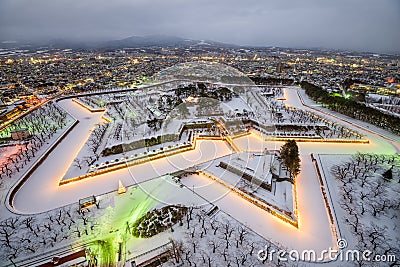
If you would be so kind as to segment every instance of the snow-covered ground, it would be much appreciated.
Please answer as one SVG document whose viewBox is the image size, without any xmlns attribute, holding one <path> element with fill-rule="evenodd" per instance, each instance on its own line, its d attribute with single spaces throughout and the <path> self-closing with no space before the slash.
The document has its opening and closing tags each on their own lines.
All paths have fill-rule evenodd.
<svg viewBox="0 0 400 267">
<path fill-rule="evenodd" d="M 93 195 L 99 195 L 117 189 L 119 179 L 126 186 L 138 183 L 170 173 L 187 168 L 196 164 L 211 161 L 216 158 L 232 153 L 231 150 L 225 142 L 221 141 L 210 141 L 206 140 L 197 142 L 197 146 L 195 150 L 190 151 L 138 165 L 132 166 L 128 168 L 90 178 L 70 184 L 64 185 L 60 187 L 58 184 L 60 180 L 64 175 L 79 151 L 84 144 L 95 124 L 102 120 L 100 113 L 92 113 L 80 106 L 70 100 L 60 101 L 60 105 L 71 112 L 77 119 L 81 121 L 53 152 L 38 168 L 35 172 L 16 194 L 13 203 L 16 210 L 22 213 L 34 213 L 41 212 L 75 202 L 81 198 Z"/>
<path fill-rule="evenodd" d="M 82 123 L 80 128 L 75 128 L 77 134 L 72 135 L 56 148 L 54 152 L 39 168 L 35 173 L 22 187 L 15 196 L 14 207 L 18 212 L 27 213 L 35 213 L 44 211 L 74 202 L 84 197 L 101 194 L 117 188 L 119 179 L 126 186 L 151 179 L 161 175 L 183 169 L 202 162 L 209 161 L 232 152 L 223 141 L 199 141 L 198 149 L 125 169 L 113 172 L 59 187 L 58 182 L 68 166 L 73 161 L 73 156 L 64 158 L 69 154 L 78 153 L 77 144 L 83 144 L 95 122 L 101 119 L 101 114 L 96 114 L 93 118 L 86 110 L 69 100 L 60 104 L 70 110 L 73 115 L 81 119 L 87 118 L 88 123 Z M 211 183 L 211 186 L 203 186 L 210 183 L 209 179 L 201 175 L 191 176 L 186 185 L 190 188 L 195 186 L 195 192 L 217 205 L 223 210 L 265 237 L 283 245 L 289 248 L 322 250 L 334 244 L 329 226 L 325 208 L 317 179 L 309 158 L 306 154 L 302 159 L 303 172 L 298 178 L 298 189 L 299 229 L 285 223 L 248 202 L 232 192 L 227 193 L 227 189 L 217 183 Z M 256 140 L 261 140 L 250 135 L 253 140 L 248 143 L 252 144 Z M 77 140 L 77 135 L 82 140 Z M 307 192 L 319 192 L 311 194 Z"/>
<path fill-rule="evenodd" d="M 398 210 L 400 194 L 399 189 L 399 158 L 395 159 L 394 155 L 365 154 L 349 155 L 339 155 L 335 157 L 325 154 L 320 154 L 316 156 L 326 181 L 332 206 L 335 212 L 335 217 L 338 223 L 341 238 L 345 239 L 347 243 L 346 250 L 355 249 L 361 251 L 370 250 L 372 259 L 375 255 L 386 257 L 387 261 L 380 262 L 379 266 L 394 266 L 399 263 L 400 251 L 398 232 L 399 215 Z M 382 174 L 390 168 L 393 172 L 392 179 L 383 178 Z M 366 260 L 362 260 L 364 266 L 377 266 Z"/>
<path fill-rule="evenodd" d="M 253 153 L 240 153 L 218 159 L 215 164 L 208 166 L 204 172 L 216 178 L 231 188 L 236 188 L 242 191 L 246 194 L 250 193 L 257 198 L 282 210 L 292 213 L 294 212 L 293 185 L 288 181 L 277 182 L 272 179 L 272 175 L 269 171 L 271 164 L 275 162 L 274 169 L 275 167 L 274 173 L 279 173 L 280 165 L 277 161 L 271 161 L 271 155 L 266 155 L 259 153 L 255 157 Z M 255 173 L 251 171 L 256 169 L 255 176 L 257 173 L 265 175 L 264 180 L 263 181 L 271 186 L 271 190 L 268 190 L 259 186 L 256 181 L 252 180 L 251 182 L 243 178 L 239 175 L 223 168 L 219 164 L 221 161 L 232 166 L 238 161 L 238 158 L 245 158 L 247 162 L 241 162 L 245 165 L 238 166 L 239 173 L 248 172 L 251 176 Z M 259 181 L 264 178 L 258 176 Z M 199 164 L 200 169 L 205 169 L 200 165 Z M 282 177 L 287 179 L 288 176 Z M 259 159 L 264 157 L 264 160 Z"/>
<path fill-rule="evenodd" d="M 233 192 L 227 192 L 225 187 L 212 181 L 204 175 L 191 175 L 181 181 L 190 188 L 194 186 L 195 192 L 207 199 L 210 200 L 222 210 L 267 239 L 280 244 L 286 248 L 299 250 L 308 249 L 315 249 L 318 253 L 322 250 L 335 245 L 330 228 L 318 181 L 311 162 L 305 155 L 302 160 L 303 171 L 297 179 L 298 212 L 299 216 L 299 229 L 262 210 Z"/>
<path fill-rule="evenodd" d="M 303 90 L 297 87 L 291 87 L 285 90 L 286 103 L 287 105 L 300 107 L 306 110 L 311 110 L 312 112 L 316 112 L 320 111 L 321 116 L 327 117 L 332 121 L 340 123 L 349 128 L 360 132 L 372 143 L 376 150 L 370 152 L 390 154 L 400 152 L 400 137 L 379 127 L 345 116 L 341 114 L 322 107 L 321 105 L 317 104 L 307 96 Z M 308 108 L 301 103 L 302 99 L 305 104 L 311 106 L 313 109 Z M 301 100 L 299 97 L 300 94 Z"/>
<path fill-rule="evenodd" d="M 399 147 L 399 138 L 375 127 L 346 118 L 344 122 L 341 115 L 330 116 L 330 111 L 317 107 L 323 111 L 319 115 L 362 133 L 370 140 L 369 144 L 349 143 L 334 143 L 298 142 L 301 158 L 301 173 L 296 179 L 297 202 L 299 227 L 295 227 L 262 210 L 220 184 L 201 174 L 190 174 L 182 178 L 183 188 L 171 180 L 157 177 L 200 165 L 202 169 L 212 168 L 218 164 L 218 158 L 232 154 L 232 150 L 228 144 L 219 140 L 198 140 L 196 149 L 111 172 L 65 185 L 59 187 L 59 180 L 63 177 L 85 143 L 96 124 L 102 121 L 102 113 L 92 113 L 70 100 L 63 100 L 58 103 L 80 121 L 80 122 L 37 169 L 24 185 L 18 191 L 13 200 L 15 212 L 23 214 L 36 214 L 76 202 L 81 198 L 93 195 L 101 195 L 103 205 L 115 206 L 115 193 L 106 193 L 117 190 L 119 181 L 126 186 L 139 184 L 142 198 L 151 197 L 151 204 L 142 209 L 151 209 L 159 205 L 174 203 L 199 206 L 209 205 L 210 202 L 216 205 L 223 211 L 264 238 L 269 240 L 283 248 L 294 249 L 300 251 L 313 249 L 318 253 L 329 247 L 336 248 L 336 241 L 331 229 L 321 189 L 310 154 L 326 154 L 329 162 L 341 161 L 346 158 L 343 154 L 353 154 L 358 151 L 363 152 L 383 152 L 387 154 L 394 153 Z M 284 143 L 267 141 L 253 133 L 233 140 L 241 151 L 256 152 L 264 152 L 265 148 L 272 150 L 278 149 Z M 284 103 L 290 106 L 317 112 L 302 105 L 296 88 L 286 89 Z M 108 216 L 116 219 L 124 218 L 144 201 L 140 200 L 132 207 L 126 206 Z M 329 191 L 336 192 L 335 200 L 340 193 L 336 190 L 338 186 L 331 182 L 331 178 L 327 178 Z M 345 237 L 351 240 L 351 233 L 347 233 L 339 220 L 339 228 Z M 308 105 L 315 105 L 299 91 Z M 133 191 L 133 186 L 122 198 L 128 198 Z M 134 250 L 136 244 L 132 244 L 131 254 L 141 254 Z M 323 160 L 319 162 L 323 167 L 330 165 Z M 111 226 L 114 221 L 109 221 L 105 226 Z M 165 243 L 162 238 L 156 244 Z M 143 250 L 152 248 L 144 245 Z M 337 216 L 342 216 L 339 209 Z"/>
</svg>

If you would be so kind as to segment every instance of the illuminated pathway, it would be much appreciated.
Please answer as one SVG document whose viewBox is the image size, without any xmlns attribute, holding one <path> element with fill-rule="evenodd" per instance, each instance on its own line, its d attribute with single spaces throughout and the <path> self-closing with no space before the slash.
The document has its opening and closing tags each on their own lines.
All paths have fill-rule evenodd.
<svg viewBox="0 0 400 267">
<path fill-rule="evenodd" d="M 232 153 L 228 145 L 221 141 L 199 141 L 195 150 L 190 151 L 109 173 L 62 186 L 58 186 L 59 181 L 87 139 L 93 126 L 101 120 L 101 113 L 91 113 L 70 100 L 62 100 L 59 104 L 81 121 L 53 152 L 21 188 L 17 193 L 14 199 L 14 207 L 18 213 L 38 213 L 76 202 L 81 198 L 92 195 L 100 195 L 117 189 L 119 179 L 126 186 L 153 179 L 167 173 L 182 169 Z M 334 244 L 319 184 L 309 156 L 310 153 L 342 154 L 353 154 L 357 151 L 366 152 L 379 152 L 394 153 L 394 148 L 389 142 L 376 136 L 371 136 L 371 144 L 325 143 L 298 143 L 300 150 L 302 162 L 302 172 L 297 179 L 297 185 L 299 220 L 299 229 L 283 222 L 270 214 L 251 204 L 234 193 L 227 193 L 227 189 L 217 183 L 212 183 L 205 176 L 195 175 L 182 181 L 190 188 L 194 186 L 196 193 L 213 202 L 221 209 L 266 238 L 271 240 L 291 249 L 313 249 L 320 251 Z M 265 146 L 271 149 L 283 143 L 264 142 L 257 136 L 254 134 L 234 140 L 236 145 L 243 150 L 254 151 L 262 151 Z M 285 90 L 288 104 L 302 107 L 296 90 Z M 185 190 L 177 188 L 177 192 L 166 192 L 166 194 L 179 194 L 179 190 Z"/>
<path fill-rule="evenodd" d="M 311 103 L 308 103 L 309 99 L 301 89 L 300 91 L 297 87 L 293 87 L 290 89 L 285 89 L 285 96 L 286 100 L 284 102 L 289 106 L 295 107 L 306 110 L 326 118 L 331 121 L 336 122 L 356 131 L 366 136 L 374 148 L 371 152 L 380 153 L 385 153 L 392 154 L 390 153 L 400 152 L 400 137 L 367 123 L 362 122 L 335 112 L 331 111 L 320 106 L 316 106 Z"/>
<path fill-rule="evenodd" d="M 62 186 L 58 185 L 59 181 L 64 175 L 88 137 L 95 124 L 101 121 L 102 113 L 91 113 L 71 100 L 63 100 L 58 103 L 80 121 L 80 122 L 72 131 L 55 149 L 44 162 L 38 168 L 17 193 L 13 201 L 13 205 L 16 211 L 20 213 L 38 213 L 76 202 L 81 198 L 93 195 L 99 195 L 118 189 L 118 179 L 126 186 L 142 182 L 169 173 L 184 169 L 199 163 L 209 161 L 215 158 L 231 154 L 231 150 L 225 142 L 221 141 L 198 141 L 196 150 L 190 151 L 142 164 L 97 176 Z"/>
</svg>

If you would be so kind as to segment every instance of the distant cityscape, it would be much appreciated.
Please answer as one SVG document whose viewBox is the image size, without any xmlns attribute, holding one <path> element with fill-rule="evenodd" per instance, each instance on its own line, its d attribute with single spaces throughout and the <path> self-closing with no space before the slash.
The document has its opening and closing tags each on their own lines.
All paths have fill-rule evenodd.
<svg viewBox="0 0 400 267">
<path fill-rule="evenodd" d="M 33 48 L 0 48 L 1 64 L 0 90 L 1 94 L 0 106 L 1 112 L 0 118 L 3 122 L 17 115 L 24 110 L 56 95 L 95 90 L 137 86 L 162 69 L 181 63 L 194 61 L 219 62 L 236 68 L 251 78 L 261 77 L 280 82 L 291 83 L 310 82 L 330 92 L 356 94 L 368 97 L 362 100 L 371 106 L 399 117 L 400 78 L 399 73 L 400 61 L 399 56 L 364 53 L 304 49 L 220 47 L 212 44 L 202 43 L 196 44 L 193 40 L 188 47 L 154 47 L 152 42 L 146 45 L 150 47 L 136 48 L 85 50 L 60 49 L 47 47 Z"/>
</svg>

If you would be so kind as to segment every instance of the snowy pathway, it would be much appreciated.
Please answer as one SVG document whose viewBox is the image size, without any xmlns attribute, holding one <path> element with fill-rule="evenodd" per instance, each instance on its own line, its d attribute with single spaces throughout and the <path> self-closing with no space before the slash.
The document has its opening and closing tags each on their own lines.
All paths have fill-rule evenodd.
<svg viewBox="0 0 400 267">
<path fill-rule="evenodd" d="M 371 152 L 388 154 L 397 152 L 400 152 L 400 138 L 393 134 L 375 126 L 346 116 L 322 107 L 316 104 L 301 90 L 295 86 L 290 89 L 286 88 L 284 92 L 286 100 L 283 102 L 290 106 L 304 109 L 333 121 L 343 125 L 360 133 L 367 136 L 368 139 L 374 148 Z M 306 106 L 305 107 L 303 101 Z"/>
<path fill-rule="evenodd" d="M 59 101 L 59 104 L 77 118 L 80 122 L 66 138 L 57 146 L 53 152 L 38 168 L 35 172 L 21 188 L 15 196 L 13 202 L 16 212 L 26 214 L 32 214 L 42 212 L 76 202 L 81 198 L 93 195 L 98 195 L 114 191 L 118 188 L 118 180 L 121 180 L 124 185 L 128 186 L 158 177 L 165 174 L 188 168 L 194 165 L 212 160 L 216 158 L 230 154 L 231 150 L 225 142 L 221 141 L 198 141 L 196 149 L 157 160 L 86 179 L 62 186 L 58 185 L 59 181 L 63 176 L 85 142 L 95 124 L 101 121 L 101 113 L 91 113 L 85 109 L 70 100 Z"/>
</svg>

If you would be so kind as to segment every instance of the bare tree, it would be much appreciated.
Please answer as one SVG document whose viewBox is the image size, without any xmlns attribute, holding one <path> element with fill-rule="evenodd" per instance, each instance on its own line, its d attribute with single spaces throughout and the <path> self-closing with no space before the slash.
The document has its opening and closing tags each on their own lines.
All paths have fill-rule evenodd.
<svg viewBox="0 0 400 267">
<path fill-rule="evenodd" d="M 216 253 L 216 249 L 220 246 L 220 243 L 217 241 L 213 240 L 212 239 L 209 243 L 212 248 L 212 252 L 213 254 Z"/>
<path fill-rule="evenodd" d="M 82 169 L 82 162 L 77 158 L 75 158 L 73 162 L 74 162 L 74 166 L 79 167 L 77 168 Z"/>
<path fill-rule="evenodd" d="M 32 217 L 28 217 L 23 220 L 23 223 L 27 229 L 29 229 L 37 238 L 38 236 L 38 232 L 37 234 L 36 228 L 35 230 L 33 226 L 34 218 Z"/>
<path fill-rule="evenodd" d="M 181 259 L 181 255 L 182 255 L 184 251 L 183 246 L 183 242 L 181 241 L 176 241 L 172 239 L 170 239 L 170 241 L 172 245 L 172 251 L 175 261 L 177 264 L 179 263 Z"/>
<path fill-rule="evenodd" d="M 243 245 L 243 241 L 244 241 L 246 234 L 247 236 L 247 231 L 244 227 L 240 226 L 238 228 L 238 238 L 240 242 L 240 245 Z"/>
<path fill-rule="evenodd" d="M 16 231 L 16 230 L 9 227 L 5 225 L 0 225 L 0 238 L 1 242 L 7 246 L 8 248 L 12 248 L 11 242 L 13 241 L 13 236 L 14 238 L 17 232 Z"/>
</svg>

